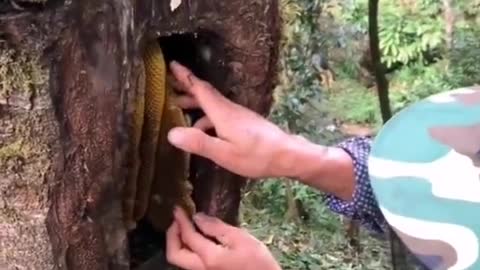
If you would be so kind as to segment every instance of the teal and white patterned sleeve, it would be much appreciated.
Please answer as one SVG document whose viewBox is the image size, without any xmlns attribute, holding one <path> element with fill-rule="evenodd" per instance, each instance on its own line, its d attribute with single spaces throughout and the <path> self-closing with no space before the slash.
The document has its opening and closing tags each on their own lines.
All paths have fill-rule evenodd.
<svg viewBox="0 0 480 270">
<path fill-rule="evenodd" d="M 358 221 L 369 230 L 376 233 L 385 233 L 387 224 L 380 210 L 372 189 L 368 172 L 368 158 L 371 148 L 372 139 L 365 137 L 354 137 L 341 142 L 338 146 L 349 154 L 353 161 L 356 184 L 353 196 L 353 200 L 349 201 L 345 201 L 331 194 L 326 194 L 326 201 L 329 208 L 334 212 L 345 216 L 351 219 Z"/>
</svg>

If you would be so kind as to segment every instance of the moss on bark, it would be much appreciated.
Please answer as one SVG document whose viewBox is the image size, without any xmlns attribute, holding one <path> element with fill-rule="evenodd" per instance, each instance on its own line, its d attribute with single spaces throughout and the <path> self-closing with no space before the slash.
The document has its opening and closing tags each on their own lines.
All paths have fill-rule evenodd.
<svg viewBox="0 0 480 270">
<path fill-rule="evenodd" d="M 52 150 L 55 146 L 56 130 L 52 107 L 47 89 L 47 73 L 38 62 L 38 57 L 13 50 L 2 44 L 0 48 L 0 218 L 0 269 L 53 269 L 51 248 L 45 222 L 48 209 L 47 200 L 48 190 L 47 179 L 52 176 Z"/>
</svg>

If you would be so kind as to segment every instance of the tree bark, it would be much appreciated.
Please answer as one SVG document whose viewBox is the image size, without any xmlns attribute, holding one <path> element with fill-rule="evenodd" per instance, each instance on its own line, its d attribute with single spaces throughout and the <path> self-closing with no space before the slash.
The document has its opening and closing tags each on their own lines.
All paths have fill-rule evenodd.
<svg viewBox="0 0 480 270">
<path fill-rule="evenodd" d="M 47 79 L 26 89 L 20 84 L 0 92 L 0 193 L 0 269 L 130 269 L 127 232 L 123 225 L 121 203 L 122 188 L 129 165 L 127 161 L 130 121 L 133 109 L 133 98 L 138 91 L 142 50 L 147 42 L 176 33 L 200 33 L 199 43 L 212 51 L 212 58 L 198 65 L 199 75 L 210 81 L 228 97 L 264 115 L 269 111 L 275 79 L 279 25 L 277 0 L 260 1 L 250 0 L 220 1 L 206 0 L 198 1 L 182 0 L 177 8 L 172 1 L 147 0 L 139 1 L 117 0 L 49 0 L 44 3 L 25 6 L 25 10 L 0 7 L 0 37 L 8 42 L 10 48 L 19 47 L 34 59 L 41 58 L 43 62 L 32 65 L 39 70 L 43 70 Z M 196 157 L 193 164 L 194 197 L 198 210 L 217 216 L 236 226 L 241 190 L 245 179 L 217 167 L 209 161 Z M 29 72 L 16 70 L 11 73 L 21 82 Z"/>
<path fill-rule="evenodd" d="M 456 20 L 455 11 L 453 5 L 452 0 L 442 0 L 443 4 L 443 9 L 445 24 L 445 38 L 447 46 L 447 50 L 449 51 L 453 48 L 455 24 Z"/>
<path fill-rule="evenodd" d="M 53 107 L 48 91 L 47 72 L 40 67 L 35 55 L 16 54 L 2 45 L 0 51 L 0 80 L 2 84 L 0 91 L 0 269 L 52 269 L 53 261 L 50 240 L 48 236 L 45 221 L 49 208 L 48 193 L 49 185 L 54 177 L 54 162 L 57 158 L 60 146 L 57 140 L 59 136 L 58 125 L 54 115 Z"/>
<path fill-rule="evenodd" d="M 387 122 L 391 118 L 392 114 L 390 106 L 389 97 L 389 88 L 388 81 L 385 75 L 385 67 L 381 60 L 381 53 L 379 44 L 378 25 L 378 0 L 369 0 L 369 35 L 370 49 L 371 59 L 374 66 L 375 76 L 378 93 L 380 108 L 383 122 Z"/>
</svg>

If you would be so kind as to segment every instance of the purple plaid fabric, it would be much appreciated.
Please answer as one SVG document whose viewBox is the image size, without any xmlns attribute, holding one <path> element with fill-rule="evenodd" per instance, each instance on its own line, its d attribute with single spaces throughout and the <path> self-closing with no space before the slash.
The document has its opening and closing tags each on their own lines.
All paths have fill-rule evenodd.
<svg viewBox="0 0 480 270">
<path fill-rule="evenodd" d="M 383 234 L 387 228 L 387 224 L 379 208 L 372 189 L 368 172 L 368 158 L 371 148 L 372 139 L 365 137 L 354 137 L 341 142 L 338 146 L 348 153 L 353 158 L 354 170 L 356 181 L 356 186 L 354 192 L 352 201 L 345 201 L 331 194 L 326 195 L 326 201 L 329 208 L 334 212 L 345 216 L 351 219 L 359 221 L 364 226 L 372 232 Z"/>
</svg>

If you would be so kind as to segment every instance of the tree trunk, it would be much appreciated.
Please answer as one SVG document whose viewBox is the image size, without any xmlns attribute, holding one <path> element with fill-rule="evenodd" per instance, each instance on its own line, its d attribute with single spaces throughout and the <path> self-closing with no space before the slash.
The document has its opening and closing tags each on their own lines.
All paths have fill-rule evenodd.
<svg viewBox="0 0 480 270">
<path fill-rule="evenodd" d="M 369 0 L 369 32 L 370 52 L 372 63 L 373 63 L 375 76 L 378 93 L 379 101 L 380 108 L 383 122 L 387 122 L 391 118 L 392 114 L 389 99 L 389 88 L 388 81 L 385 75 L 385 67 L 381 60 L 381 53 L 379 44 L 378 23 L 378 0 Z"/>
<path fill-rule="evenodd" d="M 453 47 L 454 39 L 454 33 L 456 18 L 452 0 L 442 0 L 443 4 L 443 9 L 445 24 L 445 38 L 448 52 L 449 51 L 450 52 Z"/>
<path fill-rule="evenodd" d="M 381 60 L 381 54 L 379 46 L 378 25 L 378 0 L 369 0 L 369 28 L 370 50 L 373 63 L 375 67 L 375 75 L 377 83 L 377 87 L 382 118 L 383 122 L 386 123 L 392 116 L 389 99 L 389 88 L 388 81 L 385 75 L 385 67 Z M 390 244 L 391 262 L 394 270 L 402 270 L 417 269 L 417 267 L 424 269 L 422 265 L 420 265 L 418 260 L 411 254 L 392 228 L 390 226 L 387 233 Z"/>
<path fill-rule="evenodd" d="M 59 158 L 60 145 L 57 141 L 59 137 L 58 124 L 55 118 L 52 103 L 48 94 L 47 73 L 39 67 L 36 57 L 23 54 L 16 54 L 0 43 L 0 79 L 1 83 L 0 94 L 0 269 L 51 269 L 53 262 L 50 240 L 48 236 L 45 221 L 49 209 L 48 192 L 48 183 L 52 183 L 54 176 L 54 161 Z"/>
<path fill-rule="evenodd" d="M 0 269 L 90 269 L 130 269 L 133 258 L 130 253 L 134 236 L 126 230 L 123 223 L 121 198 L 126 173 L 130 168 L 127 159 L 134 96 L 140 92 L 141 56 L 146 43 L 159 38 L 165 45 L 166 56 L 189 65 L 200 76 L 208 80 L 231 99 L 265 115 L 269 110 L 275 80 L 279 26 L 277 0 L 260 1 L 250 0 L 221 1 L 205 0 L 200 1 L 120 0 L 49 0 L 24 2 L 17 5 L 0 4 L 0 38 L 5 40 L 0 57 L 14 63 L 0 68 L 0 163 Z M 194 188 L 193 196 L 198 210 L 217 216 L 237 226 L 237 217 L 243 179 L 197 157 L 192 164 Z M 167 269 L 165 264 L 160 264 L 157 269 Z M 200 57 L 202 52 L 207 52 L 209 57 Z M 19 48 L 11 55 L 10 48 Z M 148 254 L 140 263 L 154 255 Z"/>
</svg>

